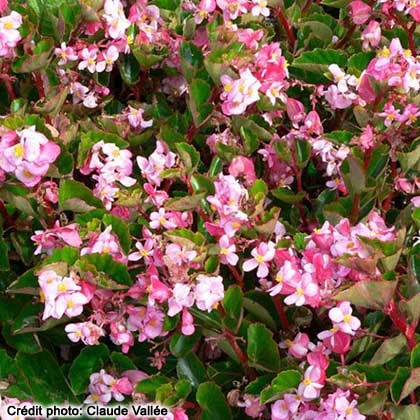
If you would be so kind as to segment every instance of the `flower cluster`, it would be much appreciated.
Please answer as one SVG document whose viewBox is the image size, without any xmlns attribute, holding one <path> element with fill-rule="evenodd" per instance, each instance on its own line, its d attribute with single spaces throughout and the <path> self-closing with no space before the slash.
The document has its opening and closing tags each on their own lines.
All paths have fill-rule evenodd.
<svg viewBox="0 0 420 420">
<path fill-rule="evenodd" d="M 19 181 L 28 187 L 32 187 L 40 183 L 42 177 L 46 175 L 51 165 L 61 153 L 60 147 L 41 133 L 36 130 L 35 125 L 20 131 L 16 131 L 8 130 L 2 127 L 0 145 L 1 152 L 0 157 L 0 179 L 5 177 L 5 173 L 13 173 Z"/>
</svg>

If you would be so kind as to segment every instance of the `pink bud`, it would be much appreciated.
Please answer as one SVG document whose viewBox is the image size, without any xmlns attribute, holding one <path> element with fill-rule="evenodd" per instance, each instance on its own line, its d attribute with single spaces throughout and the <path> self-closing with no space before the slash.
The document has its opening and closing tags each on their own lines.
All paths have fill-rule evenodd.
<svg viewBox="0 0 420 420">
<path fill-rule="evenodd" d="M 8 6 L 8 0 L 0 0 L 0 14 L 3 14 L 7 8 Z"/>
<path fill-rule="evenodd" d="M 152 276 L 151 281 L 151 289 L 150 296 L 157 301 L 157 302 L 162 303 L 168 300 L 168 299 L 171 295 L 170 289 L 163 283 L 161 282 L 157 276 Z"/>
<path fill-rule="evenodd" d="M 90 301 L 92 298 L 96 290 L 96 286 L 90 283 L 85 281 L 81 281 L 79 284 L 81 287 L 81 293 Z"/>
<path fill-rule="evenodd" d="M 368 75 L 365 74 L 362 78 L 361 82 L 358 89 L 359 96 L 365 101 L 369 103 L 374 101 L 376 96 L 370 81 Z"/>
<path fill-rule="evenodd" d="M 350 3 L 352 18 L 353 16 L 353 22 L 357 25 L 361 25 L 365 23 L 369 18 L 371 14 L 371 7 L 367 4 L 362 1 L 358 0 L 355 0 Z"/>
<path fill-rule="evenodd" d="M 122 373 L 122 377 L 127 378 L 131 383 L 131 384 L 135 385 L 145 379 L 149 377 L 150 376 L 146 373 L 142 371 L 138 370 L 127 370 Z"/>
<path fill-rule="evenodd" d="M 193 325 L 194 320 L 192 316 L 189 312 L 186 307 L 184 307 L 182 313 L 182 329 L 181 327 L 182 334 L 187 335 L 192 335 L 195 331 L 194 323 Z"/>
<path fill-rule="evenodd" d="M 128 395 L 132 393 L 133 389 L 133 386 L 130 381 L 127 377 L 122 377 L 122 378 L 118 380 L 114 387 L 116 390 L 123 394 L 124 394 Z"/>
<path fill-rule="evenodd" d="M 248 185 L 251 185 L 256 179 L 255 169 L 253 161 L 249 158 L 242 156 L 238 156 L 233 159 L 229 167 L 229 174 L 235 177 L 242 174 L 245 178 Z"/>
<path fill-rule="evenodd" d="M 305 115 L 305 110 L 304 106 L 301 102 L 297 100 L 292 98 L 288 98 L 287 101 L 286 108 L 287 114 L 293 125 L 296 125 L 304 119 Z"/>
</svg>

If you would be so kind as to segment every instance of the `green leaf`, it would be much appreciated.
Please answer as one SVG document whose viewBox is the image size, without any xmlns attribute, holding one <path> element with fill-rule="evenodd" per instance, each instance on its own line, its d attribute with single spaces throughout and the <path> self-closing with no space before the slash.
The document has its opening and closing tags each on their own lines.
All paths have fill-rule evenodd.
<svg viewBox="0 0 420 420">
<path fill-rule="evenodd" d="M 242 321 L 243 309 L 243 295 L 240 287 L 236 285 L 232 285 L 226 290 L 222 304 L 226 314 L 223 320 L 224 324 L 229 329 L 236 332 L 237 329 Z"/>
<path fill-rule="evenodd" d="M 190 85 L 190 94 L 189 107 L 193 118 L 194 124 L 197 128 L 208 116 L 214 107 L 206 105 L 211 95 L 211 88 L 209 84 L 203 80 L 199 79 L 193 79 Z"/>
<path fill-rule="evenodd" d="M 267 329 L 263 324 L 251 324 L 248 328 L 248 333 L 247 331 L 248 338 L 247 353 L 250 366 L 270 371 L 277 371 L 280 366 L 280 357 L 277 343 L 276 343 L 272 337 L 272 332 Z"/>
<path fill-rule="evenodd" d="M 16 366 L 15 364 L 15 360 L 10 357 L 7 353 L 5 349 L 0 349 L 0 379 L 8 379 L 8 376 L 11 375 L 16 376 L 17 372 Z"/>
<path fill-rule="evenodd" d="M 110 359 L 117 372 L 121 373 L 128 370 L 137 370 L 137 368 L 133 361 L 127 356 L 124 355 L 119 352 L 112 352 L 110 356 Z"/>
<path fill-rule="evenodd" d="M 187 336 L 177 332 L 174 333 L 169 344 L 169 347 L 172 354 L 177 357 L 183 357 L 192 351 L 192 350 L 198 341 L 201 337 L 201 331 L 198 327 L 194 333 L 194 334 Z"/>
<path fill-rule="evenodd" d="M 322 49 L 315 49 L 312 51 L 303 53 L 293 61 L 293 64 L 289 67 L 289 71 L 292 77 L 295 77 L 306 82 L 316 84 L 329 82 L 328 78 L 324 77 L 324 73 L 328 72 L 328 66 L 332 64 L 336 64 L 343 68 L 347 65 L 347 55 L 344 53 L 336 50 Z"/>
<path fill-rule="evenodd" d="M 185 166 L 188 170 L 190 170 L 195 167 L 197 166 L 200 161 L 200 153 L 191 145 L 187 143 L 176 143 L 175 146 L 179 155 Z"/>
<path fill-rule="evenodd" d="M 190 352 L 185 356 L 178 359 L 176 367 L 177 374 L 180 379 L 185 378 L 189 380 L 194 389 L 198 388 L 200 384 L 206 380 L 206 372 L 205 368 L 203 364 L 200 360 L 195 353 Z"/>
<path fill-rule="evenodd" d="M 363 52 L 357 53 L 351 56 L 348 61 L 347 65 L 348 69 L 352 70 L 355 69 L 361 72 L 366 69 L 368 65 L 375 56 L 375 54 L 372 50 L 368 52 Z"/>
<path fill-rule="evenodd" d="M 230 408 L 219 386 L 212 382 L 204 382 L 198 388 L 196 396 L 197 401 L 201 408 L 201 413 L 200 420 L 227 420 L 232 419 L 232 416 Z"/>
<path fill-rule="evenodd" d="M 31 55 L 26 54 L 22 57 L 18 58 L 13 64 L 13 72 L 18 73 L 29 73 L 37 71 L 42 69 L 46 67 L 50 59 L 51 54 L 54 47 L 54 43 L 53 39 L 49 38 L 44 38 L 37 44 L 33 50 Z"/>
<path fill-rule="evenodd" d="M 55 358 L 47 351 L 43 351 L 39 353 L 30 355 L 20 352 L 16 355 L 16 364 L 19 371 L 19 376 L 30 389 L 34 401 L 41 404 L 59 404 L 67 401 L 74 402 L 76 401 L 69 388 L 60 366 Z"/>
<path fill-rule="evenodd" d="M 366 188 L 366 177 L 364 168 L 362 163 L 358 159 L 351 155 L 349 155 L 346 160 L 349 170 L 343 174 L 343 178 L 346 186 L 349 191 L 352 195 L 361 194 Z"/>
<path fill-rule="evenodd" d="M 305 168 L 310 158 L 311 152 L 311 147 L 309 143 L 305 140 L 296 140 L 295 143 L 297 158 L 297 164 L 300 169 L 301 169 Z"/>
<path fill-rule="evenodd" d="M 302 375 L 299 371 L 295 370 L 287 370 L 282 372 L 281 372 L 274 378 L 269 386 L 263 389 L 260 396 L 260 400 L 261 404 L 263 404 L 273 397 L 285 391 L 293 388 L 297 388 L 302 379 Z"/>
<path fill-rule="evenodd" d="M 260 291 L 252 290 L 254 291 L 249 291 L 245 294 L 244 303 L 244 308 L 257 320 L 263 323 L 273 330 L 278 330 L 280 327 L 280 321 L 278 313 L 276 308 L 272 300 L 268 294 Z"/>
<path fill-rule="evenodd" d="M 305 192 L 303 191 L 296 193 L 287 188 L 278 188 L 271 191 L 272 195 L 273 195 L 280 200 L 286 203 L 291 204 L 296 204 L 303 200 L 305 196 Z"/>
<path fill-rule="evenodd" d="M 410 375 L 406 381 L 401 392 L 398 403 L 400 403 L 403 399 L 407 397 L 413 392 L 420 386 L 420 368 L 415 368 L 411 370 Z"/>
<path fill-rule="evenodd" d="M 67 210 L 79 213 L 84 213 L 92 210 L 96 208 L 103 208 L 102 202 L 92 194 L 92 191 L 83 184 L 74 180 L 66 179 L 61 181 L 59 189 L 58 200 L 61 210 Z"/>
<path fill-rule="evenodd" d="M 398 335 L 398 336 L 384 340 L 378 349 L 373 356 L 370 362 L 371 365 L 375 365 L 379 364 L 381 365 L 391 360 L 399 354 L 406 348 L 407 344 L 405 337 L 403 334 Z"/>
<path fill-rule="evenodd" d="M 107 346 L 103 344 L 98 344 L 100 345 L 84 347 L 77 358 L 73 362 L 69 371 L 69 378 L 73 391 L 78 395 L 86 392 L 89 382 L 90 375 L 99 371 L 107 361 L 109 357 L 109 351 Z"/>
<path fill-rule="evenodd" d="M 408 405 L 406 406 L 393 406 L 391 407 L 392 413 L 392 419 L 395 420 L 420 420 L 420 407 L 417 405 Z"/>
<path fill-rule="evenodd" d="M 420 318 L 420 293 L 418 293 L 415 295 L 410 299 L 404 302 L 401 302 L 401 306 L 410 316 L 413 322 Z"/>
<path fill-rule="evenodd" d="M 136 386 L 136 391 L 140 393 L 144 393 L 153 400 L 156 392 L 161 386 L 170 382 L 170 379 L 165 376 L 158 375 L 154 375 L 140 381 Z"/>
<path fill-rule="evenodd" d="M 374 415 L 383 411 L 383 408 L 388 396 L 388 389 L 383 390 L 385 391 L 378 392 L 373 395 L 369 395 L 366 401 L 358 405 L 358 409 L 362 414 L 367 415 Z"/>
<path fill-rule="evenodd" d="M 420 145 L 418 145 L 413 151 L 405 153 L 399 152 L 397 152 L 397 157 L 400 164 L 404 172 L 405 172 L 411 169 L 418 170 L 420 170 Z"/>
<path fill-rule="evenodd" d="M 101 277 L 95 277 L 92 281 L 96 280 L 99 286 L 102 286 L 106 288 L 113 288 L 114 284 L 107 284 L 106 279 L 108 278 L 112 279 L 115 283 L 117 285 L 131 286 L 133 282 L 127 270 L 127 266 L 119 262 L 113 260 L 112 256 L 108 254 L 98 254 L 88 254 L 84 255 L 77 261 L 76 265 L 86 272 L 90 271 L 93 274 Z"/>
<path fill-rule="evenodd" d="M 411 367 L 414 368 L 420 368 L 420 344 L 417 344 L 415 348 L 411 351 L 410 362 Z"/>
<path fill-rule="evenodd" d="M 274 374 L 269 374 L 261 376 L 258 377 L 253 381 L 248 384 L 245 389 L 245 393 L 248 394 L 255 395 L 259 395 L 264 388 L 269 384 L 270 384 L 274 377 L 275 377 Z"/>
<path fill-rule="evenodd" d="M 195 194 L 178 198 L 179 197 L 172 198 L 165 202 L 165 209 L 170 210 L 177 211 L 181 211 L 194 210 L 198 208 L 203 198 L 205 198 L 207 194 L 204 192 Z"/>
<path fill-rule="evenodd" d="M 182 72 L 186 78 L 188 82 L 191 82 L 198 72 L 203 65 L 203 56 L 200 48 L 196 46 L 191 42 L 181 41 L 179 51 L 180 61 Z"/>
<path fill-rule="evenodd" d="M 388 305 L 394 293 L 397 283 L 396 281 L 362 281 L 339 293 L 332 298 L 335 300 L 345 300 L 349 301 L 353 304 L 372 309 L 380 310 Z"/>
<path fill-rule="evenodd" d="M 205 176 L 200 174 L 196 174 L 191 177 L 191 185 L 195 193 L 196 192 L 200 192 L 204 191 L 208 194 L 214 194 L 215 189 L 214 188 L 214 184 L 208 176 Z"/>
<path fill-rule="evenodd" d="M 391 383 L 391 388 L 390 386 L 392 400 L 396 403 L 400 400 L 401 393 L 403 389 L 405 383 L 409 377 L 411 372 L 410 368 L 406 367 L 398 367 L 396 374 L 394 378 Z"/>
</svg>

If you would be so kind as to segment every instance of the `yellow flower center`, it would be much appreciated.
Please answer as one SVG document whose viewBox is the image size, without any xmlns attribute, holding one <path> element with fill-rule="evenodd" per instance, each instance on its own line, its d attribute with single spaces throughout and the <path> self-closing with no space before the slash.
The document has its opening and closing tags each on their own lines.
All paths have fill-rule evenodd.
<svg viewBox="0 0 420 420">
<path fill-rule="evenodd" d="M 353 409 L 350 407 L 348 407 L 346 410 L 346 414 L 350 415 L 351 413 L 352 415 Z"/>
<path fill-rule="evenodd" d="M 346 323 L 348 323 L 352 320 L 352 316 L 350 315 L 346 315 L 343 317 L 343 321 Z"/>
<path fill-rule="evenodd" d="M 264 262 L 264 258 L 262 256 L 258 255 L 255 257 L 255 260 L 260 264 Z"/>
<path fill-rule="evenodd" d="M 57 287 L 57 290 L 60 292 L 65 292 L 67 289 L 66 285 L 64 283 L 60 283 Z"/>
<path fill-rule="evenodd" d="M 160 217 L 159 219 L 159 223 L 162 225 L 166 223 L 166 218 L 164 217 Z"/>
<path fill-rule="evenodd" d="M 386 47 L 384 48 L 383 49 L 381 55 L 385 57 L 388 57 L 390 54 L 390 50 Z"/>
<path fill-rule="evenodd" d="M 87 60 L 89 65 L 91 65 L 95 64 L 95 60 L 92 58 L 90 58 Z"/>
<path fill-rule="evenodd" d="M 227 248 L 221 248 L 220 253 L 222 255 L 227 255 L 229 251 L 228 250 Z"/>
<path fill-rule="evenodd" d="M 140 255 L 143 257 L 147 257 L 149 254 L 147 250 L 143 249 L 140 251 Z"/>
<path fill-rule="evenodd" d="M 24 149 L 23 145 L 19 144 L 15 146 L 14 150 L 14 154 L 16 158 L 20 158 L 23 157 L 24 153 Z"/>
<path fill-rule="evenodd" d="M 110 249 L 108 247 L 104 247 L 103 249 L 103 253 L 108 254 L 110 253 Z"/>
<path fill-rule="evenodd" d="M 76 334 L 77 337 L 81 337 L 82 335 L 81 331 L 79 329 L 76 333 Z"/>
<path fill-rule="evenodd" d="M 71 300 L 70 299 L 67 303 L 67 307 L 70 308 L 72 308 L 74 306 L 74 302 Z"/>
<path fill-rule="evenodd" d="M 275 281 L 279 283 L 283 282 L 283 276 L 280 274 L 279 273 L 276 277 Z"/>
<path fill-rule="evenodd" d="M 296 293 L 296 294 L 300 296 L 303 295 L 304 295 L 304 290 L 301 288 L 297 288 Z"/>
<path fill-rule="evenodd" d="M 9 21 L 5 23 L 4 26 L 5 29 L 9 29 L 9 30 L 14 28 L 14 26 L 12 22 Z"/>
<path fill-rule="evenodd" d="M 304 379 L 303 383 L 307 386 L 311 384 L 312 382 L 309 378 L 305 378 L 307 379 Z"/>
</svg>

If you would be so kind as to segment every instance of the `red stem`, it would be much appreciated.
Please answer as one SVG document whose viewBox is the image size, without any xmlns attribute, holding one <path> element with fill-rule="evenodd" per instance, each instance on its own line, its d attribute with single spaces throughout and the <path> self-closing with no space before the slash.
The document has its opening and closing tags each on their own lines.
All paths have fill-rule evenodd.
<svg viewBox="0 0 420 420">
<path fill-rule="evenodd" d="M 244 281 L 243 278 L 236 268 L 236 267 L 229 264 L 228 266 L 232 274 L 235 279 L 238 286 L 244 291 L 245 289 Z"/>
<path fill-rule="evenodd" d="M 283 303 L 281 300 L 280 295 L 276 295 L 273 299 L 279 315 L 283 329 L 288 331 L 290 327 L 288 319 L 286 314 L 284 310 Z"/>
<path fill-rule="evenodd" d="M 384 311 L 391 319 L 394 324 L 404 335 L 406 337 L 409 349 L 412 350 L 416 346 L 415 333 L 416 323 L 408 324 L 406 319 L 401 312 L 394 299 L 392 299 Z"/>
<path fill-rule="evenodd" d="M 384 211 L 388 211 L 390 207 L 394 192 L 392 190 L 386 199 L 382 207 Z M 395 161 L 391 161 L 391 170 L 392 177 L 394 180 L 397 176 L 397 165 Z"/>
<path fill-rule="evenodd" d="M 350 218 L 352 222 L 356 222 L 358 217 L 359 212 L 360 200 L 360 194 L 355 194 L 351 211 L 350 216 Z"/>
<path fill-rule="evenodd" d="M 393 11 L 390 11 L 389 14 L 404 30 L 406 32 L 410 50 L 414 57 L 415 55 L 416 57 L 416 49 L 413 34 L 414 34 L 415 24 L 410 27 L 410 30 L 407 26 Z"/>
<path fill-rule="evenodd" d="M 294 47 L 296 40 L 290 25 L 283 12 L 280 8 L 276 8 L 275 11 L 278 17 L 281 22 L 283 27 L 285 30 L 291 47 L 294 48 Z"/>
</svg>

